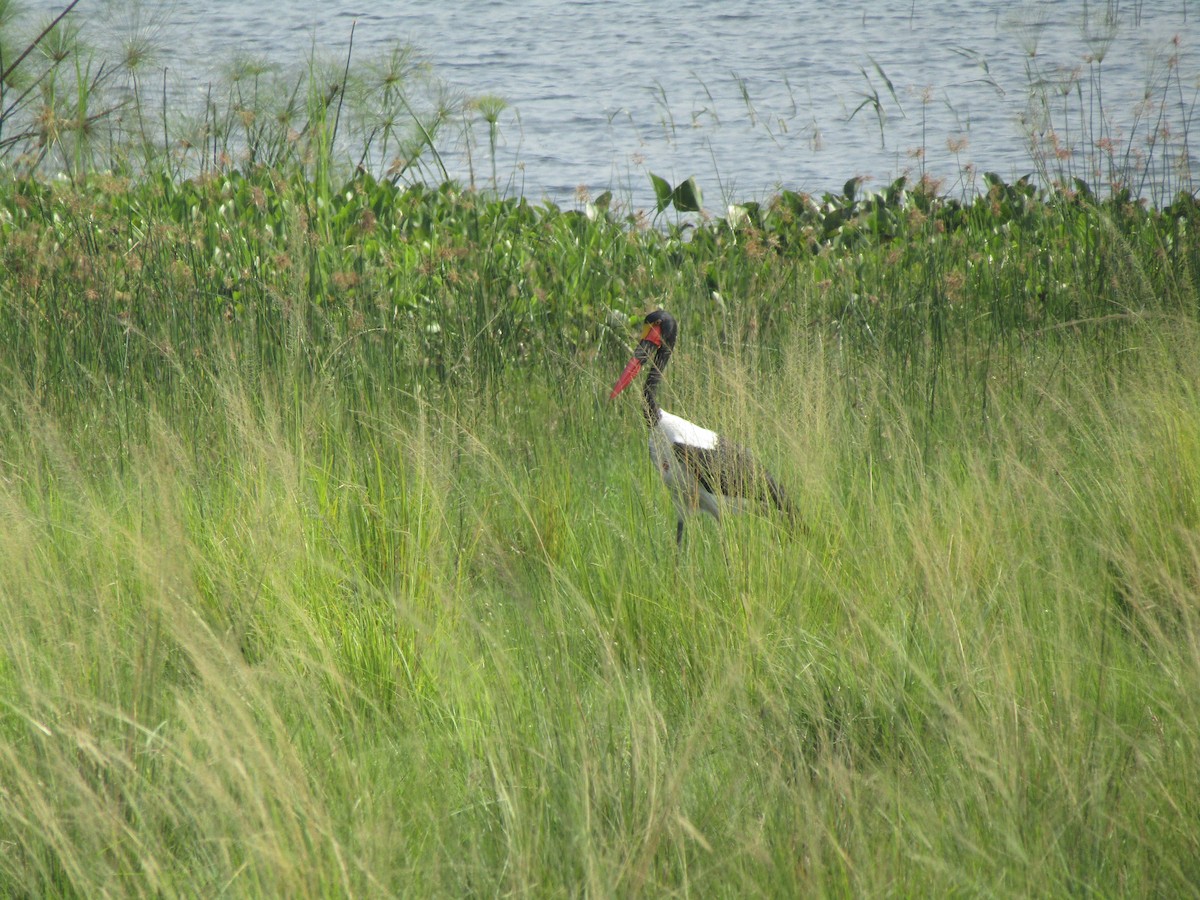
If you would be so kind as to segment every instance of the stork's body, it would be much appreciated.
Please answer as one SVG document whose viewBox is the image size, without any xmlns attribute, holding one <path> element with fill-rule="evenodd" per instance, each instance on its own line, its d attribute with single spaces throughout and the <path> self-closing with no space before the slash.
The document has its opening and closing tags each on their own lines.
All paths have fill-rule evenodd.
<svg viewBox="0 0 1200 900">
<path fill-rule="evenodd" d="M 669 489 L 678 514 L 677 541 L 682 541 L 685 514 L 702 510 L 719 519 L 724 510 L 741 510 L 748 502 L 778 509 L 794 520 L 794 509 L 779 485 L 748 452 L 729 442 L 717 433 L 662 410 L 657 403 L 657 389 L 674 346 L 678 330 L 675 319 L 660 309 L 646 316 L 646 331 L 627 367 L 613 389 L 609 399 L 615 397 L 631 383 L 647 360 L 653 358 L 643 391 L 646 419 L 650 429 L 650 457 Z"/>
</svg>

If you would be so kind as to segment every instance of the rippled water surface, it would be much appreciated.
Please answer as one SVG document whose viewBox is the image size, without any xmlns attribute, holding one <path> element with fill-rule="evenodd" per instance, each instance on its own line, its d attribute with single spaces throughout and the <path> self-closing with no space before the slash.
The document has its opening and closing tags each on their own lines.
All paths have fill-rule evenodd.
<svg viewBox="0 0 1200 900">
<path fill-rule="evenodd" d="M 198 102 L 236 52 L 247 52 L 281 66 L 302 65 L 311 48 L 331 58 L 344 55 L 354 21 L 354 59 L 364 62 L 398 41 L 414 43 L 432 62 L 436 73 L 463 93 L 500 95 L 510 104 L 500 121 L 499 172 L 509 191 L 568 203 L 579 185 L 595 192 L 609 188 L 641 205 L 649 200 L 647 171 L 675 181 L 695 175 L 711 207 L 722 201 L 759 199 L 782 186 L 812 192 L 835 190 L 855 174 L 878 182 L 927 170 L 953 191 L 989 169 L 1010 180 L 1035 170 L 1027 136 L 1030 126 L 1047 130 L 1030 98 L 1046 95 L 1060 115 L 1049 123 L 1064 142 L 1058 158 L 1085 176 L 1098 138 L 1109 137 L 1123 154 L 1167 155 L 1145 142 L 1168 127 L 1178 159 L 1158 175 L 1180 186 L 1198 170 L 1183 141 L 1198 89 L 1200 8 L 1193 0 L 991 3 L 951 0 L 865 0 L 832 4 L 813 0 L 734 2 L 638 0 L 443 0 L 439 2 L 355 3 L 338 0 L 279 0 L 269 4 L 219 0 L 140 5 L 83 1 L 76 10 L 83 24 L 111 34 L 131 23 L 150 31 L 162 49 L 157 61 L 182 82 L 180 103 Z M 464 178 L 467 162 L 449 146 L 450 168 Z M 43 15 L 53 4 L 26 3 Z"/>
</svg>

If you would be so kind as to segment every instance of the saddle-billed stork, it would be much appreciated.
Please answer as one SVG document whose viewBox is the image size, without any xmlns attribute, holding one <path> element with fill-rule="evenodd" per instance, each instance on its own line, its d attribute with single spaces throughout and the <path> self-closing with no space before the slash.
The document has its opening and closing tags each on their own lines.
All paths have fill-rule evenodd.
<svg viewBox="0 0 1200 900">
<path fill-rule="evenodd" d="M 669 488 L 678 516 L 676 543 L 682 543 L 685 513 L 701 510 L 718 519 L 724 509 L 740 510 L 749 502 L 782 511 L 792 522 L 796 521 L 795 509 L 778 483 L 751 454 L 716 433 L 661 409 L 655 396 L 678 337 L 678 325 L 673 316 L 661 309 L 645 316 L 645 330 L 632 358 L 611 391 L 609 399 L 615 398 L 633 381 L 647 361 L 651 363 L 644 387 L 645 416 L 650 429 L 649 449 L 652 461 Z"/>
</svg>

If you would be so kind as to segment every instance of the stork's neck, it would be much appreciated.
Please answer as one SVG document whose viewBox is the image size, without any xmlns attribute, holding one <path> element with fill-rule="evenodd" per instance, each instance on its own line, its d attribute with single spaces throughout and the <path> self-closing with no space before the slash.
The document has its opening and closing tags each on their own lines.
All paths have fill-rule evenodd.
<svg viewBox="0 0 1200 900">
<path fill-rule="evenodd" d="M 661 419 L 662 411 L 657 402 L 657 392 L 659 384 L 662 380 L 665 367 L 670 358 L 671 350 L 668 346 L 662 346 L 656 353 L 645 382 L 643 393 L 645 404 L 645 415 L 649 426 L 653 428 Z"/>
</svg>

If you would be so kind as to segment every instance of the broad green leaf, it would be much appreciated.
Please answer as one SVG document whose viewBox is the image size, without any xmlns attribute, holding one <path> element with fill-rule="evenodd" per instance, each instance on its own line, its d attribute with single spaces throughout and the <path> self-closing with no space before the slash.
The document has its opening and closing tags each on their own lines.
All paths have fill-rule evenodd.
<svg viewBox="0 0 1200 900">
<path fill-rule="evenodd" d="M 701 190 L 693 177 L 690 177 L 675 188 L 672 197 L 675 208 L 682 212 L 700 212 L 702 208 Z"/>
<path fill-rule="evenodd" d="M 649 176 L 655 192 L 656 198 L 656 212 L 660 213 L 666 209 L 671 203 L 672 199 L 672 190 L 669 183 L 664 179 L 650 172 Z"/>
</svg>

